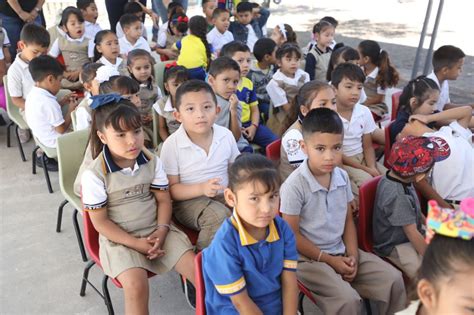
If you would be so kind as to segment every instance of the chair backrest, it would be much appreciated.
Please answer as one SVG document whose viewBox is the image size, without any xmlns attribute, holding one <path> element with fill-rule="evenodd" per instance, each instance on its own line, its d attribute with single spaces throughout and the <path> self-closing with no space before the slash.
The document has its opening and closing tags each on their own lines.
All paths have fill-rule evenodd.
<svg viewBox="0 0 474 315">
<path fill-rule="evenodd" d="M 199 252 L 195 257 L 195 274 L 196 296 L 196 315 L 205 315 L 206 313 L 205 302 L 205 287 L 202 268 L 202 252 Z"/>
<path fill-rule="evenodd" d="M 391 149 L 390 137 L 391 138 L 390 128 L 393 123 L 393 121 L 388 124 L 390 125 L 385 126 L 384 130 L 385 136 L 384 156 L 384 165 L 387 169 L 391 167 L 388 164 L 388 160 L 390 155 Z"/>
<path fill-rule="evenodd" d="M 97 265 L 101 266 L 100 262 L 99 253 L 99 234 L 93 225 L 88 211 L 83 211 L 83 218 L 84 232 L 85 246 L 90 256 Z"/>
<path fill-rule="evenodd" d="M 174 60 L 169 60 L 171 61 L 157 62 L 154 67 L 155 77 L 155 82 L 163 93 L 164 93 L 164 74 L 165 68 L 167 64 L 175 62 Z"/>
<path fill-rule="evenodd" d="M 56 158 L 57 156 L 57 152 L 56 148 L 47 147 L 39 141 L 37 137 L 33 134 L 34 142 L 35 140 L 36 145 L 40 147 L 43 152 L 45 153 L 48 158 Z"/>
<path fill-rule="evenodd" d="M 367 252 L 373 252 L 373 231 L 372 226 L 373 210 L 376 193 L 377 186 L 382 176 L 378 176 L 366 182 L 360 187 L 359 194 L 359 214 L 358 231 L 358 235 L 359 247 L 363 250 Z"/>
<path fill-rule="evenodd" d="M 77 123 L 76 112 L 77 108 L 73 111 L 72 111 L 70 115 L 71 115 L 71 121 L 72 127 L 74 131 L 77 131 Z"/>
<path fill-rule="evenodd" d="M 280 159 L 280 155 L 281 139 L 278 139 L 276 140 L 268 145 L 267 144 L 266 151 L 266 157 L 272 161 L 279 161 Z"/>
<path fill-rule="evenodd" d="M 10 95 L 8 89 L 8 78 L 6 74 L 3 78 L 6 101 L 7 112 L 10 119 L 22 129 L 27 129 L 29 128 L 27 123 L 23 118 L 23 117 L 20 113 L 20 109 L 16 106 L 13 103 Z"/>
<path fill-rule="evenodd" d="M 153 133 L 153 140 L 152 138 L 154 148 L 157 148 L 160 143 L 162 140 L 159 134 L 159 116 L 155 109 L 152 106 L 151 112 L 152 110 L 152 115 L 153 121 L 152 119 Z"/>
<path fill-rule="evenodd" d="M 72 194 L 74 194 L 74 182 L 84 157 L 90 132 L 89 128 L 73 132 L 66 133 L 58 138 L 57 145 L 57 150 L 59 170 L 59 180 L 61 192 L 68 201 L 72 201 L 68 197 Z"/>
<path fill-rule="evenodd" d="M 402 91 L 399 91 L 392 94 L 392 102 L 391 117 L 391 121 L 395 120 L 397 116 L 397 111 L 398 111 L 400 95 L 402 94 Z"/>
</svg>

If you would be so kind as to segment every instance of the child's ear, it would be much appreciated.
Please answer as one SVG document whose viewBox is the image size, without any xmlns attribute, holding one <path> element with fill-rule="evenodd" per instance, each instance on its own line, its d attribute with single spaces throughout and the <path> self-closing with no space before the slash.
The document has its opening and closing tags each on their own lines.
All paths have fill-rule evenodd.
<svg viewBox="0 0 474 315">
<path fill-rule="evenodd" d="M 173 111 L 173 115 L 175 119 L 181 123 L 182 123 L 181 116 L 178 108 L 176 111 Z"/>
<path fill-rule="evenodd" d="M 213 76 L 209 74 L 208 77 L 208 81 L 209 85 L 213 86 L 214 82 L 215 84 L 215 80 L 214 76 Z"/>
<path fill-rule="evenodd" d="M 299 141 L 300 147 L 303 152 L 307 155 L 308 155 L 306 144 L 304 140 L 304 139 L 300 140 Z"/>
<path fill-rule="evenodd" d="M 163 85 L 166 91 L 167 90 L 169 93 L 169 84 L 166 82 L 164 82 Z"/>
<path fill-rule="evenodd" d="M 105 134 L 98 130 L 97 131 L 97 135 L 103 144 L 107 144 L 107 140 L 105 136 Z"/>
<path fill-rule="evenodd" d="M 224 191 L 224 197 L 227 204 L 231 207 L 235 207 L 236 203 L 236 197 L 234 193 L 229 189 L 231 188 L 226 188 Z"/>
<path fill-rule="evenodd" d="M 22 40 L 18 41 L 17 46 L 20 51 L 21 51 L 26 48 L 26 44 L 22 41 L 20 41 Z"/>
<path fill-rule="evenodd" d="M 306 106 L 302 105 L 300 107 L 300 111 L 304 117 L 305 116 L 306 116 L 309 111 L 309 110 Z"/>
<path fill-rule="evenodd" d="M 84 89 L 88 91 L 89 93 L 92 88 L 92 84 L 88 82 L 84 82 L 83 85 Z"/>
<path fill-rule="evenodd" d="M 215 107 L 216 105 L 216 115 L 218 115 L 221 111 L 221 107 L 216 104 Z"/>
<path fill-rule="evenodd" d="M 416 97 L 411 97 L 409 100 L 409 104 L 411 108 L 414 108 L 417 104 L 418 103 Z"/>
<path fill-rule="evenodd" d="M 437 301 L 437 295 L 436 290 L 432 284 L 427 280 L 426 279 L 422 279 L 418 282 L 417 287 L 417 293 L 420 300 L 423 306 L 426 307 L 427 313 L 430 314 L 432 310 L 436 307 Z"/>
</svg>

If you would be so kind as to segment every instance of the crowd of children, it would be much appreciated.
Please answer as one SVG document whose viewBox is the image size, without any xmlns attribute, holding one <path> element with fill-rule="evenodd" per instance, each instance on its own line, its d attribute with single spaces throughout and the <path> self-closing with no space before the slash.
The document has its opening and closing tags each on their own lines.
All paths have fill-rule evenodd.
<svg viewBox="0 0 474 315">
<path fill-rule="evenodd" d="M 265 37 L 269 11 L 252 2 L 241 1 L 229 11 L 226 1 L 202 1 L 204 16 L 188 17 L 182 4 L 172 1 L 167 8 L 168 21 L 161 26 L 156 41 L 150 46 L 144 26 L 146 7 L 134 1 L 128 3 L 114 31 L 98 26 L 95 0 L 77 0 L 77 6 L 64 9 L 59 24 L 49 29 L 27 23 L 20 34 L 19 52 L 7 72 L 7 92 L 24 117 L 36 141 L 50 148 L 57 148 L 57 139 L 65 132 L 90 128 L 90 140 L 74 187 L 99 234 L 101 266 L 106 274 L 123 284 L 126 314 L 146 314 L 149 305 L 148 272 L 159 274 L 174 269 L 193 285 L 195 251 L 202 251 L 203 275 L 206 289 L 205 303 L 208 314 L 297 314 L 298 279 L 313 292 L 319 308 L 326 314 L 361 314 L 364 298 L 374 301 L 380 314 L 394 314 L 408 307 L 407 285 L 417 285 L 417 299 L 403 314 L 440 314 L 460 304 L 472 312 L 473 252 L 474 189 L 473 104 L 464 106 L 450 102 L 448 80 L 456 80 L 461 72 L 465 55 L 457 46 L 441 46 L 433 55 L 433 73 L 411 80 L 403 89 L 395 120 L 385 130 L 376 123 L 386 118 L 389 109 L 385 103 L 386 89 L 398 86 L 399 76 L 387 53 L 377 42 L 363 39 L 355 49 L 334 41 L 338 21 L 326 16 L 313 27 L 313 41 L 301 50 L 292 25 L 280 23 Z M 375 251 L 371 253 L 358 249 L 357 222 L 360 186 L 380 176 L 374 203 L 372 228 Z M 267 147 L 280 141 L 278 166 L 263 156 Z M 390 147 L 385 166 L 377 159 L 374 142 Z M 173 221 L 198 232 L 195 246 Z M 54 158 L 37 164 L 52 171 L 59 169 Z M 427 221 L 422 209 L 431 198 Z M 452 281 L 463 291 L 446 289 Z M 21 141 L 28 141 L 29 131 L 24 129 Z M 464 302 L 446 304 L 448 297 Z M 433 238 L 427 246 L 425 236 Z M 390 137 L 385 144 L 385 131 Z"/>
</svg>

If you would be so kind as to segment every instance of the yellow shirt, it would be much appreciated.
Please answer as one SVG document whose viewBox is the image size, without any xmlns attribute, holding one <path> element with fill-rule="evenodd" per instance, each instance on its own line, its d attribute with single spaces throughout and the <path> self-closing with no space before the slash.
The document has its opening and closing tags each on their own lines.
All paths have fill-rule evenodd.
<svg viewBox="0 0 474 315">
<path fill-rule="evenodd" d="M 245 77 L 242 77 L 239 84 L 237 88 L 236 94 L 240 102 L 242 107 L 241 122 L 245 123 L 251 120 L 251 112 L 250 108 L 258 105 L 257 97 L 256 92 L 253 85 L 253 82 L 249 79 Z"/>
<path fill-rule="evenodd" d="M 198 68 L 200 67 L 207 68 L 207 60 L 206 49 L 202 40 L 198 37 L 191 34 L 186 36 L 180 41 L 176 42 L 174 45 L 180 52 L 177 60 L 177 64 L 184 67 L 188 69 Z"/>
</svg>

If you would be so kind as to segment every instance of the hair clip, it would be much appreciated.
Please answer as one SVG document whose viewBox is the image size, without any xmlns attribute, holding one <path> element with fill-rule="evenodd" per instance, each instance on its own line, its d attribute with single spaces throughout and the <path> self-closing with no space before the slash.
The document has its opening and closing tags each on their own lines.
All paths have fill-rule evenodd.
<svg viewBox="0 0 474 315">
<path fill-rule="evenodd" d="M 184 23 L 188 23 L 189 20 L 187 16 L 180 16 L 177 18 L 177 22 L 179 23 L 183 22 Z"/>
<path fill-rule="evenodd" d="M 96 72 L 95 80 L 99 82 L 99 84 L 103 83 L 104 82 L 109 81 L 110 77 L 115 76 L 119 76 L 120 74 L 117 69 L 111 66 L 107 65 L 102 65 L 104 66 L 99 67 Z"/>
<path fill-rule="evenodd" d="M 111 93 L 107 94 L 103 94 L 94 96 L 91 97 L 92 102 L 90 105 L 91 109 L 95 110 L 105 105 L 118 103 L 120 101 L 125 99 L 120 94 L 116 93 Z"/>
<path fill-rule="evenodd" d="M 172 68 L 176 66 L 177 66 L 177 62 L 175 61 L 168 63 L 165 65 L 165 69 L 167 69 L 167 70 Z"/>
<path fill-rule="evenodd" d="M 426 237 L 426 242 L 429 244 L 435 233 L 441 235 L 448 237 L 459 238 L 466 240 L 471 240 L 474 235 L 474 198 L 467 198 L 461 202 L 460 209 L 455 209 L 441 208 L 435 200 L 430 200 L 428 204 L 427 228 Z"/>
<path fill-rule="evenodd" d="M 287 39 L 287 34 L 286 29 L 284 23 L 279 23 L 278 26 L 279 28 L 281 33 L 285 39 L 286 41 Z"/>
</svg>

